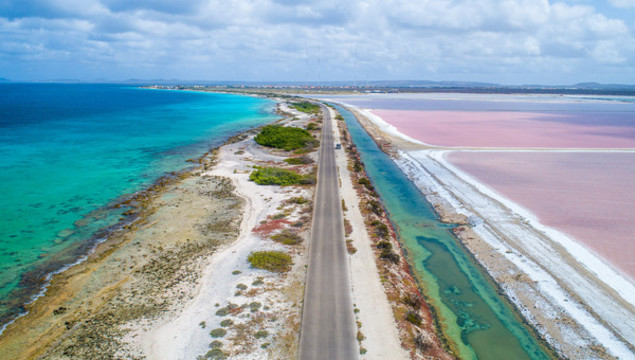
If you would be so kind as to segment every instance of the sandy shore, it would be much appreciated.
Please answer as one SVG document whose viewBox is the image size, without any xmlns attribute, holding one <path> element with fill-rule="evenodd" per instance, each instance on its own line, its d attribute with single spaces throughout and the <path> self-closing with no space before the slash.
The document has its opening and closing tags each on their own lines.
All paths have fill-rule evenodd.
<svg viewBox="0 0 635 360">
<path fill-rule="evenodd" d="M 206 354 L 213 339 L 209 333 L 223 320 L 233 318 L 233 325 L 227 327 L 221 350 L 238 358 L 295 358 L 305 267 L 304 244 L 292 248 L 270 241 L 269 234 L 284 227 L 291 227 L 306 239 L 310 222 L 313 187 L 290 187 L 258 186 L 247 179 L 252 166 L 270 164 L 288 157 L 288 153 L 270 151 L 255 145 L 252 133 L 235 137 L 229 144 L 200 159 L 201 167 L 138 197 L 137 221 L 113 234 L 85 261 L 54 277 L 44 296 L 28 307 L 29 313 L 10 325 L 0 337 L 3 358 L 18 359 L 44 358 L 51 359 L 84 358 L 99 359 L 126 358 L 149 358 L 192 359 Z M 283 249 L 294 256 L 294 269 L 282 276 L 250 268 L 246 258 L 253 249 Z M 300 125 L 308 123 L 309 116 L 295 112 L 286 120 Z M 310 201 L 304 205 L 287 202 L 291 197 L 303 197 Z M 231 308 L 229 317 L 216 316 L 217 310 Z M 304 165 L 294 168 L 308 172 L 313 165 Z M 280 109 L 287 113 L 295 111 L 283 105 Z M 291 167 L 282 161 L 279 166 Z"/>
<path fill-rule="evenodd" d="M 9 326 L 0 338 L 2 357 L 13 359 L 73 359 L 80 358 L 101 359 L 124 358 L 149 359 L 205 359 L 221 354 L 233 359 L 295 359 L 299 335 L 314 186 L 261 186 L 247 180 L 253 167 L 275 165 L 308 173 L 315 169 L 314 164 L 292 166 L 282 162 L 292 153 L 260 147 L 253 139 L 254 131 L 234 138 L 227 144 L 200 159 L 201 167 L 173 182 L 163 184 L 156 192 L 140 195 L 141 205 L 136 211 L 138 220 L 114 234 L 85 261 L 54 277 L 45 295 L 30 306 L 28 314 Z M 360 359 L 403 359 L 412 357 L 403 345 L 404 340 L 377 266 L 377 254 L 369 237 L 357 194 L 348 171 L 348 159 L 343 151 L 337 154 L 343 198 L 348 205 L 347 216 L 353 226 L 350 238 L 357 250 L 351 257 L 351 290 L 360 332 Z M 293 256 L 293 267 L 288 273 L 280 274 L 252 268 L 247 261 L 249 253 L 261 250 L 281 250 Z M 281 102 L 279 112 L 285 116 L 282 124 L 304 127 L 316 118 L 293 109 Z M 282 245 L 271 240 L 271 236 L 285 229 L 292 230 L 304 240 L 298 245 Z M 211 334 L 222 328 L 225 334 L 217 337 Z M 316 160 L 317 152 L 308 155 Z M 306 199 L 299 203 L 290 199 Z"/>
<path fill-rule="evenodd" d="M 528 321 L 561 355 L 571 358 L 633 358 L 635 342 L 635 304 L 633 284 L 570 237 L 544 226 L 528 212 L 493 191 L 450 164 L 444 158 L 444 151 L 409 138 L 366 110 L 355 110 L 358 117 L 376 140 L 395 157 L 397 163 L 410 177 L 445 219 L 467 219 L 469 224 L 457 229 L 457 234 L 467 248 L 492 276 Z"/>
</svg>

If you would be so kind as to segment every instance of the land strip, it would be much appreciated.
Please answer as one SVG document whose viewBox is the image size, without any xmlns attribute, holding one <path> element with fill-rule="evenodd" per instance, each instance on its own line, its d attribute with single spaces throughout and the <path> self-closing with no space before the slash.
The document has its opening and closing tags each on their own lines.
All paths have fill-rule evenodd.
<svg viewBox="0 0 635 360">
<path fill-rule="evenodd" d="M 299 354 L 299 359 L 352 359 L 358 356 L 355 342 L 355 327 L 353 317 L 353 308 L 350 296 L 350 286 L 348 262 L 344 238 L 344 230 L 338 177 L 335 159 L 332 125 L 329 111 L 323 106 L 323 131 L 319 165 L 318 186 L 314 211 L 309 258 L 309 266 L 305 292 Z"/>
<path fill-rule="evenodd" d="M 139 196 L 138 220 L 113 234 L 90 255 L 87 260 L 54 277 L 45 295 L 29 306 L 29 313 L 10 325 L 0 337 L 0 352 L 3 358 L 15 359 L 124 358 L 177 359 L 203 359 L 230 356 L 237 359 L 296 359 L 302 297 L 306 270 L 305 244 L 308 236 L 314 187 L 310 185 L 292 186 L 262 186 L 248 180 L 254 167 L 274 166 L 297 172 L 309 178 L 315 166 L 310 163 L 297 165 L 288 164 L 282 160 L 295 156 L 292 152 L 265 148 L 254 144 L 252 131 L 233 138 L 224 146 L 199 159 L 200 167 Z M 247 259 L 252 252 L 270 250 L 287 254 L 294 261 L 283 274 L 252 268 Z M 315 117 L 294 110 L 283 102 L 278 107 L 286 116 L 283 124 L 305 127 Z M 273 237 L 286 231 L 293 234 L 293 243 L 275 241 Z M 304 154 L 308 160 L 315 154 Z"/>
</svg>

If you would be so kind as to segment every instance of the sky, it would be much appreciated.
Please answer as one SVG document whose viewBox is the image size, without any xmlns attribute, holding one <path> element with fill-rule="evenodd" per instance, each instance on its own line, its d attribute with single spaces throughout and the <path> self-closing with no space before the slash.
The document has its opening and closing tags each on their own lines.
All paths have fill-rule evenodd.
<svg viewBox="0 0 635 360">
<path fill-rule="evenodd" d="M 561 85 L 588 82 L 635 84 L 635 0 L 261 0 L 0 0 L 0 77 L 18 81 L 65 79 L 91 80 L 165 79 L 224 81 L 345 81 L 392 80 L 476 81 L 514 85 L 529 84 Z"/>
</svg>

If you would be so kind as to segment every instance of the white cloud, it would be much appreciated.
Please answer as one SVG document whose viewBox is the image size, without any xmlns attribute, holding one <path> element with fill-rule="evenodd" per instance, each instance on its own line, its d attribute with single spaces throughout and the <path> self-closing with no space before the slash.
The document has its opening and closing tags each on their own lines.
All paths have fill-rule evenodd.
<svg viewBox="0 0 635 360">
<path fill-rule="evenodd" d="M 101 64 L 115 77 L 134 77 L 133 69 L 140 68 L 156 77 L 182 76 L 189 78 L 260 80 L 270 79 L 303 80 L 308 70 L 311 80 L 327 79 L 376 78 L 415 78 L 467 76 L 480 81 L 496 75 L 507 80 L 512 73 L 519 83 L 543 74 L 545 83 L 565 69 L 585 75 L 591 67 L 597 72 L 615 73 L 615 66 L 632 68 L 630 82 L 635 82 L 635 40 L 624 18 L 609 17 L 590 6 L 543 0 L 396 0 L 302 1 L 276 0 L 196 0 L 176 10 L 172 1 L 72 0 L 48 0 L 42 10 L 28 12 L 12 7 L 0 21 L 0 61 L 5 65 L 20 61 L 33 61 L 34 56 L 67 63 L 70 71 L 81 71 L 83 64 Z M 87 67 L 83 76 L 90 77 L 91 67 Z M 307 71 L 307 52 L 310 58 Z"/>
<path fill-rule="evenodd" d="M 618 8 L 626 8 L 624 9 L 631 8 L 635 8 L 635 0 L 609 0 L 609 3 L 614 6 Z"/>
</svg>

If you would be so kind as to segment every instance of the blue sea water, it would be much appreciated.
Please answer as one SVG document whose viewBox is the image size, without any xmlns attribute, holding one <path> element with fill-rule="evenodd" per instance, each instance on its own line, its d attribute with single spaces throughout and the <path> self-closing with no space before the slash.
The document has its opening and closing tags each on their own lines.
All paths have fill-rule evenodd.
<svg viewBox="0 0 635 360">
<path fill-rule="evenodd" d="M 166 173 L 188 168 L 187 158 L 196 158 L 238 132 L 273 121 L 276 117 L 273 113 L 274 102 L 270 100 L 236 95 L 144 89 L 112 85 L 46 84 L 0 84 L 0 326 L 19 313 L 24 302 L 38 292 L 47 274 L 77 260 L 78 255 L 104 234 L 102 230 L 116 223 L 124 210 L 111 208 L 107 205 L 123 195 L 141 190 Z"/>
</svg>

